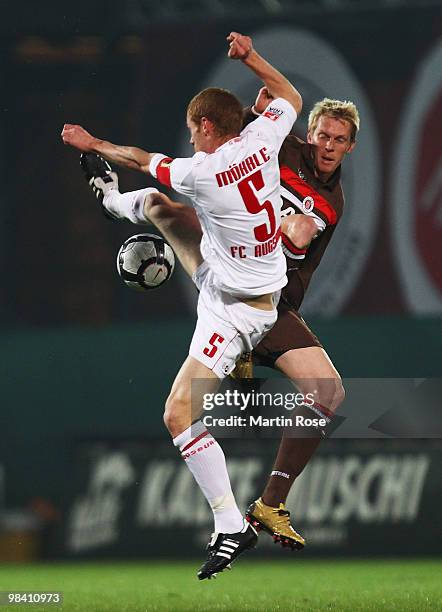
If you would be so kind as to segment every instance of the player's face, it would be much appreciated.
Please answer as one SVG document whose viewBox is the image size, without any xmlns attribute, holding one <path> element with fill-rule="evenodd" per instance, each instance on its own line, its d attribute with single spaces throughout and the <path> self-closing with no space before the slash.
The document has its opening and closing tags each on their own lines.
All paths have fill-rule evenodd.
<svg viewBox="0 0 442 612">
<path fill-rule="evenodd" d="M 322 115 L 319 119 L 316 127 L 313 132 L 308 132 L 307 141 L 312 144 L 316 145 L 314 150 L 315 160 L 315 168 L 320 178 L 327 179 L 337 168 L 341 163 L 346 153 L 351 152 L 355 145 L 351 140 L 351 132 L 352 126 L 348 121 L 324 115 Z"/>
<path fill-rule="evenodd" d="M 203 133 L 202 126 L 198 124 L 188 117 L 187 120 L 187 126 L 189 130 L 190 134 L 190 144 L 192 144 L 194 148 L 195 152 L 204 151 L 205 138 Z"/>
</svg>

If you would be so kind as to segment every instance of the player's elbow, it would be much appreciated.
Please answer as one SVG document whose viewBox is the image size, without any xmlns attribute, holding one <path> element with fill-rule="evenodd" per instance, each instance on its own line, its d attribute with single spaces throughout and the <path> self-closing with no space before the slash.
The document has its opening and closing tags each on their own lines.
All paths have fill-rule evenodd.
<svg viewBox="0 0 442 612">
<path fill-rule="evenodd" d="M 302 97 L 298 90 L 285 78 L 283 78 L 282 82 L 278 82 L 271 86 L 271 93 L 274 98 L 282 98 L 291 104 L 296 112 L 297 116 L 299 116 L 302 110 L 303 102 Z"/>
<path fill-rule="evenodd" d="M 284 92 L 280 96 L 290 103 L 296 112 L 298 118 L 301 113 L 303 105 L 302 95 L 289 83 L 288 86 Z"/>
<path fill-rule="evenodd" d="M 301 113 L 303 104 L 302 99 L 299 93 L 295 91 L 285 92 L 287 93 L 279 95 L 274 97 L 280 97 L 284 99 L 291 104 L 294 109 L 298 118 Z"/>
<path fill-rule="evenodd" d="M 303 105 L 303 102 L 302 97 L 298 91 L 294 89 L 291 99 L 288 101 L 291 103 L 295 110 L 298 117 L 301 113 Z"/>
</svg>

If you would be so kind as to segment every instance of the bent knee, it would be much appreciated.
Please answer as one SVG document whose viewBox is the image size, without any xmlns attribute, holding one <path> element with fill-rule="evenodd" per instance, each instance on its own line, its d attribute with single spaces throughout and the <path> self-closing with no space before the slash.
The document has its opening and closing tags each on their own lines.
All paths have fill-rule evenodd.
<svg viewBox="0 0 442 612">
<path fill-rule="evenodd" d="M 345 389 L 343 385 L 342 380 L 338 374 L 338 378 L 336 378 L 335 383 L 335 394 L 334 399 L 335 407 L 337 408 L 344 401 L 346 393 L 345 394 Z"/>
<path fill-rule="evenodd" d="M 314 383 L 315 389 L 314 395 L 316 400 L 331 411 L 334 412 L 344 400 L 345 396 L 345 390 L 343 386 L 342 381 L 338 373 L 332 378 L 322 379 L 316 379 Z"/>
<path fill-rule="evenodd" d="M 190 407 L 186 401 L 175 394 L 171 394 L 166 401 L 164 414 L 163 417 L 164 424 L 173 437 L 175 437 L 184 431 L 191 424 L 191 414 Z"/>
<path fill-rule="evenodd" d="M 340 377 L 338 373 L 333 379 L 333 381 L 327 381 L 327 385 L 323 391 L 323 397 L 324 403 L 333 413 L 336 412 L 337 408 L 341 405 L 345 398 L 345 390 Z"/>
<path fill-rule="evenodd" d="M 146 195 L 144 201 L 144 210 L 146 214 L 149 218 L 153 215 L 163 215 L 170 203 L 170 199 L 164 194 L 160 192 L 152 192 L 147 194 Z"/>
<path fill-rule="evenodd" d="M 163 416 L 163 420 L 165 425 L 168 430 L 174 429 L 174 425 L 176 424 L 177 418 L 180 413 L 180 409 L 179 404 L 173 395 L 170 395 L 166 401 L 165 408 Z"/>
</svg>

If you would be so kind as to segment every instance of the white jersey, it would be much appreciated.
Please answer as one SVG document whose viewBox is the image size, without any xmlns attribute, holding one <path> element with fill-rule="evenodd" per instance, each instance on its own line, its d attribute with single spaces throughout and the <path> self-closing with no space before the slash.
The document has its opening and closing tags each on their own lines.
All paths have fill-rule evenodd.
<svg viewBox="0 0 442 612">
<path fill-rule="evenodd" d="M 296 111 L 285 99 L 276 99 L 271 102 L 263 114 L 245 128 L 240 135 L 225 143 L 212 154 L 199 152 L 190 158 L 171 159 L 161 155 L 155 155 L 150 164 L 150 172 L 162 182 L 191 199 L 202 227 L 201 254 L 215 275 L 220 289 L 236 297 L 256 296 L 277 291 L 287 284 L 285 259 L 281 247 L 280 231 L 281 215 L 280 178 L 278 162 L 278 153 L 296 118 Z"/>
</svg>

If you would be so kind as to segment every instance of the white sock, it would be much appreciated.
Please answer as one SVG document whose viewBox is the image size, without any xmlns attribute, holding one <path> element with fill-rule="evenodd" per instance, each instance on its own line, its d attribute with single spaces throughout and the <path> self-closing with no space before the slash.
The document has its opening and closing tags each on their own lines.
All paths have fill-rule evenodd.
<svg viewBox="0 0 442 612">
<path fill-rule="evenodd" d="M 149 223 L 144 214 L 144 203 L 146 195 L 159 192 L 154 188 L 146 188 L 137 191 L 127 192 L 122 194 L 116 189 L 110 189 L 104 196 L 103 203 L 106 209 L 118 216 L 120 218 L 124 218 L 135 224 L 145 224 Z"/>
<path fill-rule="evenodd" d="M 173 444 L 180 449 L 181 454 L 212 509 L 215 523 L 215 533 L 236 533 L 242 530 L 244 525 L 244 519 L 238 508 L 232 491 L 224 454 L 220 446 L 206 428 L 202 422 L 198 421 L 190 427 L 173 439 Z"/>
</svg>

